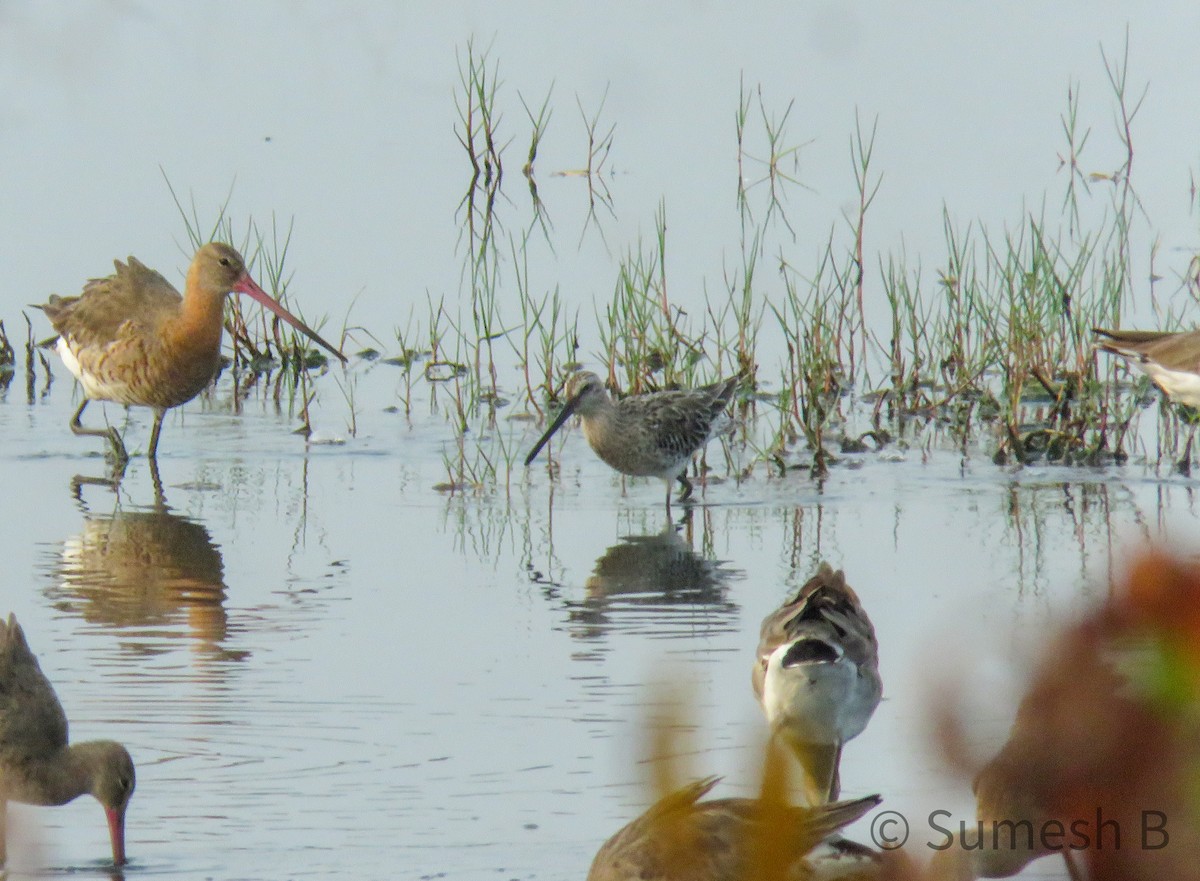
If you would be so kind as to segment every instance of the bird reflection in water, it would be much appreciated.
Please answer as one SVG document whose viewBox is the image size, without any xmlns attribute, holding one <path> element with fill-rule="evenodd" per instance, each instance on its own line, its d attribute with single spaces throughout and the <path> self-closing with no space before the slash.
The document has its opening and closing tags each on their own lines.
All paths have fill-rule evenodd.
<svg viewBox="0 0 1200 881">
<path fill-rule="evenodd" d="M 624 536 L 600 557 L 585 584 L 586 596 L 582 602 L 568 602 L 569 620 L 573 635 L 583 639 L 598 639 L 613 629 L 659 636 L 694 634 L 699 628 L 712 632 L 729 632 L 737 627 L 738 606 L 728 598 L 729 582 L 742 573 L 694 550 L 691 544 L 691 511 L 682 523 L 687 540 L 673 524 L 658 534 Z"/>
<path fill-rule="evenodd" d="M 197 656 L 205 662 L 242 660 L 248 653 L 223 647 L 228 634 L 222 556 L 204 525 L 172 513 L 164 504 L 150 509 L 119 510 L 107 515 L 87 514 L 81 534 L 64 541 L 56 573 L 60 582 L 46 591 L 58 610 L 78 615 L 89 622 L 116 629 L 138 628 L 153 633 L 154 639 L 139 643 L 139 650 L 153 655 L 169 648 L 159 640 L 189 634 Z"/>
</svg>

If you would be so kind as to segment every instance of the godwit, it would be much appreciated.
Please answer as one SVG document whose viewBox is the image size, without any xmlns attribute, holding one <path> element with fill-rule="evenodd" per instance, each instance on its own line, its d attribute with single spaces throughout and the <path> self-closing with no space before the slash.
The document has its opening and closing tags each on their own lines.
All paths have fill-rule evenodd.
<svg viewBox="0 0 1200 881">
<path fill-rule="evenodd" d="M 183 296 L 160 274 L 129 256 L 127 264 L 114 260 L 116 271 L 112 276 L 87 282 L 80 297 L 52 297 L 42 308 L 59 336 L 55 347 L 64 364 L 83 386 L 85 397 L 69 423 L 74 434 L 107 437 L 120 466 L 129 458 L 116 429 L 85 429 L 80 422 L 82 413 L 91 399 L 152 408 L 155 413 L 148 454 L 153 461 L 165 411 L 189 401 L 208 385 L 218 369 L 223 325 L 223 305 L 230 292 L 245 293 L 345 362 L 342 354 L 263 291 L 248 273 L 240 253 L 223 243 L 209 243 L 198 250 L 190 266 Z"/>
<path fill-rule="evenodd" d="M 581 416 L 585 438 L 597 455 L 609 466 L 626 475 L 659 477 L 667 483 L 667 508 L 670 512 L 672 482 L 677 480 L 683 488 L 678 500 L 687 500 L 694 490 L 685 473 L 690 460 L 717 432 L 720 420 L 730 401 L 737 383 L 736 377 L 692 390 L 671 390 L 632 395 L 613 401 L 600 378 L 592 372 L 580 371 L 572 376 L 566 387 L 566 404 L 526 458 L 525 465 L 529 465 L 552 436 L 574 412 Z"/>
<path fill-rule="evenodd" d="M 863 731 L 881 699 L 882 685 L 878 669 L 878 647 L 873 627 L 853 590 L 845 582 L 844 574 L 823 562 L 816 573 L 793 598 L 763 620 L 752 680 L 755 691 L 775 735 L 781 736 L 796 754 L 805 770 L 807 794 L 812 804 L 835 800 L 840 790 L 839 768 L 842 745 Z"/>
<path fill-rule="evenodd" d="M 1105 338 L 1096 344 L 1100 350 L 1121 356 L 1130 364 L 1144 373 L 1173 401 L 1194 408 L 1200 408 L 1200 331 L 1176 332 L 1108 330 L 1093 327 L 1093 333 Z"/>
<path fill-rule="evenodd" d="M 810 808 L 783 805 L 771 806 L 754 799 L 734 798 L 698 802 L 720 779 L 713 777 L 695 782 L 665 797 L 604 842 L 590 868 L 587 881 L 739 881 L 752 877 L 757 862 L 765 857 L 785 869 L 788 880 L 830 877 L 821 868 L 826 861 L 855 862 L 859 871 L 853 877 L 864 878 L 872 874 L 867 866 L 877 864 L 878 854 L 854 842 L 839 841 L 832 854 L 814 854 L 814 850 L 843 827 L 863 816 L 882 801 L 878 795 Z"/>
<path fill-rule="evenodd" d="M 135 786 L 134 764 L 122 744 L 104 739 L 68 745 L 68 721 L 50 682 L 45 678 L 14 616 L 10 614 L 6 625 L 0 625 L 0 865 L 5 857 L 4 813 L 8 800 L 37 805 L 62 805 L 87 792 L 101 802 L 107 816 L 114 864 L 125 864 L 124 829 L 125 811 Z"/>
</svg>

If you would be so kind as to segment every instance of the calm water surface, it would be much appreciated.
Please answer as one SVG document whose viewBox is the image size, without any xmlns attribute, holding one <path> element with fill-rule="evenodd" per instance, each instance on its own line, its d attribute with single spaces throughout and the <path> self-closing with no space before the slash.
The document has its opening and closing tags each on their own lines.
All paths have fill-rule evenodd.
<svg viewBox="0 0 1200 881">
<path fill-rule="evenodd" d="M 98 444 L 67 432 L 74 396 L 66 371 L 17 377 L 0 398 L 0 467 L 6 504 L 0 612 L 16 612 L 70 716 L 73 736 L 123 739 L 139 766 L 128 822 L 129 877 L 581 879 L 601 842 L 648 803 L 645 726 L 656 717 L 677 725 L 681 774 L 726 774 L 721 794 L 753 793 L 763 727 L 749 675 L 760 620 L 824 560 L 845 569 L 878 630 L 886 697 L 866 732 L 846 748 L 842 777 L 847 796 L 878 792 L 913 821 L 915 845 L 931 809 L 972 815 L 968 782 L 946 775 L 929 741 L 929 695 L 954 681 L 982 761 L 1003 742 L 1037 640 L 1104 591 L 1103 580 L 1146 537 L 1196 548 L 1198 500 L 1191 482 L 1139 464 L 1102 471 L 996 468 L 984 453 L 966 461 L 921 437 L 839 467 L 821 484 L 799 472 L 710 483 L 684 523 L 666 520 L 659 482 L 620 481 L 590 454 L 577 430 L 561 444 L 561 473 L 515 466 L 478 492 L 436 492 L 455 453 L 453 425 L 418 381 L 412 419 L 396 412 L 404 388 L 398 368 L 359 361 L 316 382 L 316 444 L 295 437 L 296 415 L 260 387 L 235 395 L 231 379 L 167 419 L 160 449 L 162 500 L 140 456 L 117 491 L 72 480 L 106 474 Z M 454 4 L 435 14 L 368 4 L 230 6 L 0 4 L 0 253 L 6 262 L 0 316 L 19 345 L 26 304 L 71 291 L 132 251 L 176 282 L 191 253 L 159 169 L 210 218 L 236 179 L 229 211 L 236 226 L 294 218 L 291 295 L 306 314 L 361 326 L 349 346 L 397 351 L 394 331 L 439 299 L 465 304 L 461 202 L 468 168 L 454 137 L 457 55 L 474 36 L 500 61 L 512 152 L 498 222 L 516 238 L 533 223 L 519 167 L 527 133 L 518 94 L 537 106 L 553 82 L 554 117 L 539 159 L 539 184 L 552 229 L 528 246 L 534 292 L 559 289 L 580 315 L 581 358 L 598 351 L 593 309 L 611 296 L 620 257 L 652 234 L 659 203 L 667 208 L 670 295 L 698 313 L 740 261 L 734 130 L 739 84 L 763 85 L 767 112 L 791 111 L 787 141 L 806 145 L 787 204 L 794 234 L 777 222 L 769 254 L 806 268 L 856 199 L 847 145 L 856 115 L 881 122 L 870 253 L 907 252 L 935 282 L 944 213 L 1001 226 L 1061 197 L 1057 158 L 1067 85 L 1075 82 L 1096 132 L 1087 170 L 1117 166 L 1100 46 L 1119 54 L 1128 25 L 1132 81 L 1152 85 L 1135 134 L 1146 214 L 1130 312 L 1150 321 L 1148 242 L 1162 237 L 1155 272 L 1177 284 L 1197 247 L 1187 194 L 1200 120 L 1175 98 L 1200 92 L 1193 46 L 1200 6 L 1068 3 L 999 11 L 945 6 L 775 4 L 754 15 L 718 4 L 620 5 L 605 13 L 529 4 Z M 98 805 L 83 798 L 65 809 L 12 808 L 11 877 L 105 876 L 106 832 Z M 608 208 L 590 221 L 581 181 L 551 175 L 587 161 L 577 103 L 616 127 Z M 516 402 L 495 427 L 517 463 L 537 433 Z M 150 416 L 132 412 L 130 449 L 145 449 Z M 773 377 L 779 353 L 764 341 L 762 372 Z M 762 271 L 762 297 L 780 296 L 781 280 Z M 1109 193 L 1098 187 L 1083 211 L 1106 211 Z M 515 398 L 516 373 L 500 378 Z"/>
<path fill-rule="evenodd" d="M 123 738 L 139 763 L 139 785 L 129 816 L 130 876 L 243 877 L 582 877 L 598 844 L 647 802 L 644 724 L 657 717 L 682 726 L 678 750 L 686 773 L 725 773 L 727 793 L 751 793 L 763 726 L 748 683 L 759 620 L 824 559 L 846 568 L 879 632 L 886 698 L 867 731 L 847 748 L 842 778 L 848 795 L 883 792 L 888 806 L 921 818 L 936 808 L 968 812 L 967 784 L 940 773 L 925 714 L 933 687 L 956 680 L 982 756 L 1003 741 L 1024 666 L 1040 635 L 1102 590 L 1097 583 L 1123 549 L 1147 534 L 1195 543 L 1194 494 L 1186 481 L 1122 472 L 1004 471 L 986 463 L 963 472 L 952 453 L 889 462 L 871 454 L 817 486 L 805 477 L 713 483 L 679 529 L 666 521 L 658 482 L 618 480 L 587 451 L 577 430 L 564 442 L 562 478 L 551 488 L 543 469 L 514 473 L 509 489 L 451 498 L 430 488 L 445 476 L 439 459 L 410 452 L 437 445 L 435 426 L 416 428 L 381 410 L 367 416 L 363 440 L 305 448 L 284 419 L 251 406 L 234 419 L 201 402 L 167 421 L 161 465 L 165 504 L 156 508 L 147 463 L 136 457 L 119 491 L 70 484 L 76 472 L 104 473 L 93 442 L 69 435 L 70 392 L 62 384 L 31 408 L 11 399 L 0 405 L 0 437 L 6 471 L 38 491 L 15 505 L 4 534 L 7 594 L 71 717 L 73 736 Z M 47 867 L 98 867 L 107 847 L 99 808 L 85 798 L 65 809 L 14 808 L 17 876 L 43 874 Z M 149 421 L 138 415 L 128 431 L 144 435 Z"/>
</svg>

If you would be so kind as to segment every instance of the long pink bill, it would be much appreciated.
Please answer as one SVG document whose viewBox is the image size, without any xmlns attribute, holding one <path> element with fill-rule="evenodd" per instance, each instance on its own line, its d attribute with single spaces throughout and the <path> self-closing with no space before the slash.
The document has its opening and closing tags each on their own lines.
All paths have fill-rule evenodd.
<svg viewBox="0 0 1200 881">
<path fill-rule="evenodd" d="M 119 807 L 105 808 L 109 828 L 113 857 L 113 861 L 116 866 L 121 866 L 126 863 L 125 844 L 124 839 L 125 807 Z"/>
<path fill-rule="evenodd" d="M 524 466 L 529 466 L 553 435 L 566 421 L 573 414 L 581 399 L 583 391 L 582 390 L 576 396 L 568 401 L 525 459 Z"/>
<path fill-rule="evenodd" d="M 338 358 L 343 364 L 348 362 L 343 354 L 300 320 L 290 313 L 277 301 L 271 297 L 246 273 L 233 288 L 237 292 L 246 294 L 258 302 Z"/>
</svg>

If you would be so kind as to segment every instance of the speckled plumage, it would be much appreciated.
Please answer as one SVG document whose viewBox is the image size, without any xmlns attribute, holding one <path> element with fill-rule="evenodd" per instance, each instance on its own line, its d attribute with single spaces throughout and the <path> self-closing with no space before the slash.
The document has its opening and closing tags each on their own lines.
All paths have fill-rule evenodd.
<svg viewBox="0 0 1200 881">
<path fill-rule="evenodd" d="M 171 333 L 171 322 L 178 320 L 184 298 L 166 279 L 131 256 L 126 263 L 114 261 L 115 273 L 110 277 L 88 280 L 80 296 L 66 298 L 52 295 L 42 308 L 59 336 L 55 349 L 80 382 L 89 398 L 169 410 L 192 399 L 211 381 L 220 363 L 221 323 L 212 320 L 184 337 Z"/>
<path fill-rule="evenodd" d="M 843 572 L 821 562 L 817 573 L 800 588 L 796 595 L 763 620 L 752 678 L 754 689 L 772 727 L 795 750 L 810 777 L 810 798 L 817 802 L 837 798 L 839 787 L 838 767 L 842 745 L 862 732 L 882 698 L 882 684 L 878 669 L 878 646 L 874 630 L 854 591 L 846 583 Z"/>
<path fill-rule="evenodd" d="M 665 797 L 609 838 L 599 850 L 588 873 L 588 881 L 741 881 L 747 877 L 764 842 L 779 850 L 790 881 L 823 878 L 870 878 L 878 873 L 878 854 L 849 842 L 843 850 L 818 855 L 813 852 L 825 841 L 880 803 L 878 795 L 810 809 L 785 805 L 766 810 L 758 800 L 733 798 L 699 802 L 720 779 L 710 776 Z"/>
<path fill-rule="evenodd" d="M 680 499 L 689 498 L 692 489 L 685 473 L 690 460 L 718 431 L 737 384 L 736 377 L 696 389 L 661 391 L 629 396 L 613 401 L 599 376 L 582 370 L 572 376 L 566 388 L 566 405 L 526 458 L 526 465 L 530 464 L 547 441 L 574 412 L 581 416 L 585 438 L 596 454 L 609 466 L 625 475 L 658 477 L 668 483 L 667 504 L 670 508 L 670 482 L 678 480 L 684 488 Z"/>
</svg>

